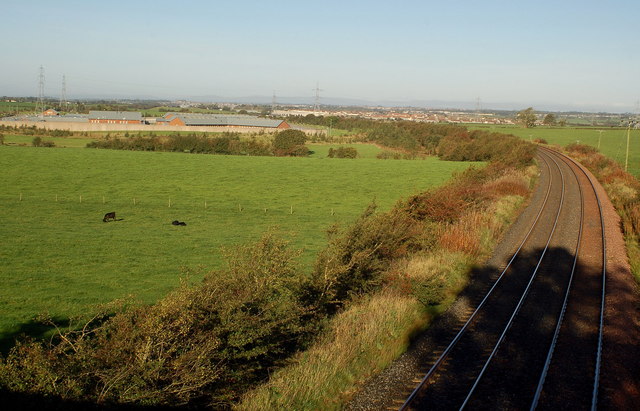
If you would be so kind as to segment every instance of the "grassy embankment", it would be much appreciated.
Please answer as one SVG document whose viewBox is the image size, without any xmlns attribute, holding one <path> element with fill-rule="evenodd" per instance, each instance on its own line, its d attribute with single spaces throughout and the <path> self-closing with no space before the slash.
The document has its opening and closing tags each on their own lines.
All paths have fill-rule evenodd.
<svg viewBox="0 0 640 411">
<path fill-rule="evenodd" d="M 56 149 L 0 146 L 0 169 L 6 184 L 0 196 L 0 211 L 5 217 L 0 229 L 0 277 L 4 285 L 0 290 L 0 333 L 4 338 L 28 326 L 33 315 L 46 311 L 56 317 L 74 316 L 84 312 L 93 304 L 103 303 L 132 294 L 146 302 L 155 301 L 177 285 L 184 267 L 210 269 L 220 266 L 219 247 L 255 239 L 269 227 L 278 226 L 283 232 L 292 234 L 294 247 L 304 249 L 303 260 L 308 265 L 326 242 L 325 230 L 333 223 L 348 223 L 357 217 L 365 206 L 374 199 L 382 210 L 389 209 L 398 199 L 441 183 L 467 164 L 429 159 L 418 161 L 384 161 L 365 158 L 356 160 L 217 156 L 99 150 Z M 100 219 L 108 211 L 116 211 L 121 221 L 105 224 Z M 368 144 L 357 147 L 366 157 L 373 157 L 378 149 Z M 176 219 L 187 222 L 187 227 L 174 227 L 169 223 Z M 311 147 L 320 156 L 326 146 Z M 203 275 L 196 270 L 195 280 Z"/>
</svg>

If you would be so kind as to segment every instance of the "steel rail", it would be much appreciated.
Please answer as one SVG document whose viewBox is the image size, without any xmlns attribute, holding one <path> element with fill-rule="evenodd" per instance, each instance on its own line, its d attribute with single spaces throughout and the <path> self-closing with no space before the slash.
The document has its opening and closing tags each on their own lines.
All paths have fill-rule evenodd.
<svg viewBox="0 0 640 411">
<path fill-rule="evenodd" d="M 556 164 L 560 172 L 562 184 L 562 192 L 558 209 L 551 232 L 542 253 L 530 278 L 525 289 L 522 294 L 515 308 L 503 330 L 493 349 L 473 384 L 461 406 L 460 410 L 465 408 L 492 360 L 495 356 L 498 350 L 513 322 L 520 310 L 525 300 L 528 295 L 534 280 L 536 279 L 539 268 L 543 261 L 552 239 L 555 232 L 564 203 L 565 183 L 565 178 L 560 166 L 552 156 L 550 156 L 551 160 Z"/>
<path fill-rule="evenodd" d="M 553 151 L 554 150 L 545 149 L 563 157 L 575 164 L 587 178 L 594 192 L 595 197 L 597 201 L 602 231 L 602 283 L 598 339 L 598 345 L 596 355 L 596 367 L 594 373 L 594 383 L 592 393 L 591 411 L 595 411 L 597 408 L 598 394 L 600 378 L 600 372 L 602 357 L 603 336 L 605 307 L 606 287 L 606 274 L 607 268 L 606 245 L 605 223 L 603 210 L 599 195 L 594 182 L 590 175 L 585 171 L 583 167 L 570 157 L 564 154 Z M 545 381 L 542 379 L 541 384 Z M 532 404 L 532 409 L 535 407 Z"/>
<path fill-rule="evenodd" d="M 579 255 L 584 223 L 584 195 L 581 184 L 578 184 L 581 202 L 580 205 L 580 223 L 581 221 L 577 242 L 576 249 L 571 272 L 568 282 L 560 314 L 556 326 L 552 340 L 538 384 L 531 404 L 530 411 L 534 411 L 537 406 L 555 348 L 566 310 L 576 268 Z M 577 174 L 573 171 L 573 172 L 577 179 Z"/>
<path fill-rule="evenodd" d="M 415 399 L 420 391 L 431 377 L 435 371 L 444 361 L 452 349 L 458 342 L 478 313 L 484 305 L 503 277 L 527 241 L 539 221 L 540 217 L 546 206 L 551 190 L 552 182 L 551 167 L 545 158 L 541 155 L 540 157 L 545 163 L 549 172 L 549 183 L 540 209 L 537 214 L 533 223 L 517 249 L 490 289 L 462 327 L 450 343 L 441 354 L 429 370 L 399 409 L 401 411 L 406 410 Z M 563 182 L 563 192 L 564 190 L 564 180 Z"/>
</svg>

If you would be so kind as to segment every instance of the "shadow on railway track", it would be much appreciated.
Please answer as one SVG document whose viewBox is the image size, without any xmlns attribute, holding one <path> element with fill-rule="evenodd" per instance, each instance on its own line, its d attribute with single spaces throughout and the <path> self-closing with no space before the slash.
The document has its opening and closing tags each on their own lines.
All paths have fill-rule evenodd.
<svg viewBox="0 0 640 411">
<path fill-rule="evenodd" d="M 521 253 L 500 281 L 474 320 L 450 352 L 443 366 L 436 373 L 436 377 L 417 398 L 413 408 L 456 409 L 462 404 L 479 374 L 483 372 L 469 403 L 470 408 L 491 409 L 511 409 L 528 408 L 532 400 L 549 351 L 566 292 L 574 257 L 567 249 L 557 247 L 547 249 L 543 260 L 539 264 L 542 248 Z M 566 312 L 541 400 L 542 407 L 562 404 L 580 408 L 590 405 L 595 369 L 601 286 L 601 267 L 590 267 L 577 262 Z M 460 295 L 460 300 L 426 332 L 425 338 L 430 341 L 431 350 L 423 350 L 417 357 L 419 362 L 430 367 L 437 357 L 449 344 L 472 311 L 454 307 L 466 302 L 475 309 L 503 269 L 490 266 L 473 269 L 469 286 Z M 535 276 L 524 300 L 490 363 L 482 370 L 514 312 L 535 271 Z M 453 330 L 447 328 L 452 324 L 460 324 Z"/>
</svg>

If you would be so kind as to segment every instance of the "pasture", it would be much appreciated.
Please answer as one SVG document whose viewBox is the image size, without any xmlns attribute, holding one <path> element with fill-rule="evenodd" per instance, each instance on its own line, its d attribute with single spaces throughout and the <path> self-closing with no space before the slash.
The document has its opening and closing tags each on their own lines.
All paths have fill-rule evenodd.
<svg viewBox="0 0 640 411">
<path fill-rule="evenodd" d="M 388 209 L 399 199 L 444 182 L 453 172 L 468 167 L 468 163 L 443 162 L 434 158 L 411 161 L 402 160 L 248 157 L 79 149 L 70 149 L 0 146 L 0 170 L 3 176 L 0 204 L 3 221 L 0 228 L 0 340 L 6 348 L 9 337 L 22 330 L 30 330 L 32 317 L 44 311 L 58 318 L 90 313 L 94 305 L 131 295 L 144 302 L 152 302 L 177 286 L 182 276 L 197 281 L 205 271 L 221 265 L 220 248 L 257 239 L 266 230 L 275 227 L 292 241 L 294 247 L 302 249 L 301 269 L 308 270 L 317 252 L 326 242 L 325 231 L 331 224 L 352 222 L 374 198 L 381 209 Z M 120 221 L 103 223 L 104 213 L 115 211 Z M 173 226 L 172 220 L 185 221 L 187 226 Z"/>
<path fill-rule="evenodd" d="M 469 126 L 470 130 L 476 129 L 493 131 L 515 135 L 524 139 L 544 139 L 550 144 L 556 144 L 562 146 L 578 142 L 596 147 L 600 146 L 601 153 L 613 159 L 624 166 L 626 149 L 627 129 L 617 128 L 573 128 L 567 127 L 563 128 L 537 127 L 528 129 L 516 126 L 479 126 Z M 636 177 L 640 177 L 640 130 L 635 129 L 630 131 L 630 143 L 628 171 Z"/>
</svg>

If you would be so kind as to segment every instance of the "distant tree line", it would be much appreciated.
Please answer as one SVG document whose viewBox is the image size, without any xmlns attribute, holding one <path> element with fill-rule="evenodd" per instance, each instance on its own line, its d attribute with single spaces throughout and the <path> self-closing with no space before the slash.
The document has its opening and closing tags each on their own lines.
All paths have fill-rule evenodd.
<svg viewBox="0 0 640 411">
<path fill-rule="evenodd" d="M 35 126 L 26 126 L 24 125 L 18 126 L 0 125 L 0 132 L 11 134 L 37 136 L 64 137 L 72 136 L 75 134 L 69 130 L 53 129 L 48 129 L 40 128 Z"/>
<path fill-rule="evenodd" d="M 357 118 L 323 117 L 309 115 L 304 117 L 299 117 L 294 121 L 309 124 L 334 127 L 347 130 L 357 133 L 362 141 L 374 143 L 393 150 L 385 150 L 377 157 L 386 159 L 415 158 L 421 156 L 437 156 L 444 160 L 457 161 L 502 161 L 508 164 L 518 163 L 521 153 L 512 154 L 513 150 L 503 149 L 504 145 L 511 145 L 517 153 L 518 148 L 527 152 L 524 161 L 530 161 L 533 155 L 531 146 L 522 142 L 517 137 L 483 130 L 470 131 L 465 127 L 459 125 L 444 123 L 431 123 L 400 120 L 396 121 L 382 121 Z M 495 149 L 501 147 L 500 151 Z"/>
</svg>

